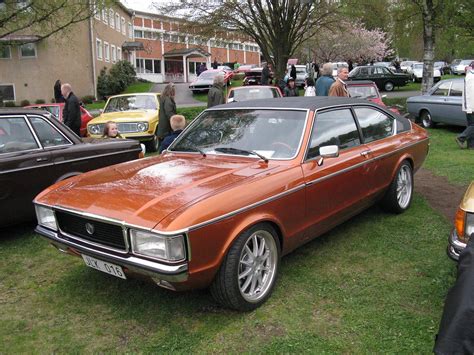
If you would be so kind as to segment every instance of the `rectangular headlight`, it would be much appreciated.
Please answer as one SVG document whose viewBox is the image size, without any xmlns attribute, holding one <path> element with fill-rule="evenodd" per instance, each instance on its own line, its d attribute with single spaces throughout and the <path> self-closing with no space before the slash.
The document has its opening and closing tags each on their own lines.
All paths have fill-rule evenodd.
<svg viewBox="0 0 474 355">
<path fill-rule="evenodd" d="M 56 219 L 54 213 L 52 209 L 44 206 L 36 205 L 35 206 L 36 214 L 38 222 L 38 224 L 47 228 L 57 231 L 57 226 Z"/>
<path fill-rule="evenodd" d="M 183 235 L 173 236 L 163 236 L 148 232 L 138 230 L 130 229 L 131 244 L 133 253 L 156 258 L 172 261 L 177 261 L 185 259 L 185 248 L 184 237 Z"/>
</svg>

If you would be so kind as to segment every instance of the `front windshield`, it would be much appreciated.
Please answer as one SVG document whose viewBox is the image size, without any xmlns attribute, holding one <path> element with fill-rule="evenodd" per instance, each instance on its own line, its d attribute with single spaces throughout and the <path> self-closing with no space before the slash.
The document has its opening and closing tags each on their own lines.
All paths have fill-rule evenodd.
<svg viewBox="0 0 474 355">
<path fill-rule="evenodd" d="M 377 98 L 378 96 L 376 89 L 372 86 L 348 86 L 348 90 L 352 98 L 362 98 L 366 99 L 373 98 Z"/>
<path fill-rule="evenodd" d="M 423 69 L 423 64 L 417 64 L 413 65 L 413 68 L 416 69 Z"/>
<path fill-rule="evenodd" d="M 229 154 L 256 157 L 253 152 L 260 154 L 266 158 L 279 159 L 288 159 L 295 156 L 299 147 L 305 125 L 306 111 L 287 110 L 257 109 L 234 110 L 228 109 L 224 110 L 207 111 L 194 120 L 190 127 L 179 136 L 169 149 L 171 151 L 199 152 L 207 154 Z"/>
<path fill-rule="evenodd" d="M 109 100 L 107 105 L 104 110 L 104 113 L 123 111 L 140 110 L 157 110 L 157 103 L 155 97 L 152 95 L 128 95 L 126 96 L 122 96 L 114 97 Z"/>
</svg>

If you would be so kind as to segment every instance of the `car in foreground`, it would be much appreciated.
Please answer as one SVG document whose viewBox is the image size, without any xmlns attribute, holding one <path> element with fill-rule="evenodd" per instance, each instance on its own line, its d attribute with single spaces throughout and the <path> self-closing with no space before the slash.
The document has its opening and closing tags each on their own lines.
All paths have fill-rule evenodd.
<svg viewBox="0 0 474 355">
<path fill-rule="evenodd" d="M 452 125 L 463 126 L 467 126 L 466 116 L 462 109 L 462 95 L 464 88 L 464 79 L 454 79 L 440 80 L 436 85 L 435 85 L 424 95 L 415 96 L 407 98 L 407 110 L 409 114 L 422 124 L 426 128 L 434 127 L 438 123 L 443 123 Z"/>
<path fill-rule="evenodd" d="M 33 108 L 42 109 L 47 111 L 53 115 L 63 123 L 63 119 L 62 112 L 63 114 L 64 103 L 51 103 L 49 104 L 37 104 L 26 106 L 24 108 Z M 83 106 L 80 106 L 81 116 L 81 125 L 80 129 L 81 137 L 87 136 L 87 123 L 94 118 Z"/>
<path fill-rule="evenodd" d="M 296 71 L 295 85 L 300 87 L 304 87 L 305 83 L 305 81 L 309 76 L 307 69 L 305 65 L 295 65 Z M 290 77 L 291 67 L 292 66 L 289 66 L 287 72 L 288 77 Z"/>
<path fill-rule="evenodd" d="M 224 78 L 224 85 L 231 85 L 231 80 L 233 76 L 233 71 L 228 71 L 217 69 L 208 69 L 200 74 L 189 86 L 189 88 L 192 92 L 194 94 L 208 92 L 211 87 L 212 87 L 214 82 L 214 78 L 218 75 L 222 75 Z"/>
<path fill-rule="evenodd" d="M 383 66 L 358 66 L 352 70 L 349 74 L 349 80 L 367 80 L 374 81 L 379 89 L 387 91 L 393 91 L 395 87 L 400 87 L 404 86 L 409 82 L 410 78 L 409 74 L 398 73 L 394 73 L 387 68 Z"/>
<path fill-rule="evenodd" d="M 365 81 L 359 80 L 357 81 L 346 81 L 346 86 L 351 98 L 355 98 L 364 99 L 368 100 L 382 106 L 387 107 L 383 101 L 379 91 L 376 85 L 373 81 Z M 388 109 L 395 113 L 400 114 L 399 110 L 395 107 L 391 107 Z"/>
<path fill-rule="evenodd" d="M 123 279 L 139 274 L 148 277 L 160 286 L 174 290 L 183 290 L 209 287 L 214 298 L 224 306 L 243 311 L 255 309 L 266 301 L 274 289 L 281 257 L 362 211 L 377 202 L 393 213 L 402 213 L 410 207 L 413 191 L 413 175 L 421 166 L 427 154 L 429 138 L 424 129 L 406 119 L 365 100 L 328 97 L 297 97 L 237 102 L 216 106 L 206 110 L 193 120 L 162 155 L 88 173 L 50 187 L 35 198 L 38 224 L 35 230 L 62 251 L 82 258 L 87 266 Z"/>
<path fill-rule="evenodd" d="M 94 140 L 87 138 L 81 139 L 67 127 L 42 109 L 0 109 L 0 227 L 34 219 L 33 198 L 45 188 L 57 182 L 79 174 L 106 166 L 139 158 L 142 154 L 138 142 L 120 139 L 116 140 Z"/>
<path fill-rule="evenodd" d="M 225 102 L 236 102 L 247 101 L 257 99 L 263 99 L 278 98 L 283 97 L 281 90 L 275 86 L 269 86 L 255 85 L 253 86 L 248 86 L 234 87 L 229 89 L 227 97 Z"/>
<path fill-rule="evenodd" d="M 459 75 L 464 75 L 466 72 L 466 67 L 468 67 L 474 60 L 472 59 L 465 59 L 467 60 L 462 60 L 457 64 L 451 66 L 451 68 L 452 74 Z"/>
<path fill-rule="evenodd" d="M 420 62 L 421 63 L 413 63 L 411 73 L 413 82 L 421 82 L 423 78 L 423 76 L 424 64 Z M 441 72 L 439 69 L 433 68 L 433 78 L 434 82 L 438 82 L 441 78 Z"/>
<path fill-rule="evenodd" d="M 156 134 L 159 118 L 159 93 L 137 93 L 135 94 L 126 94 L 111 96 L 107 101 L 102 113 L 97 117 L 90 121 L 87 126 L 88 135 L 94 138 L 101 138 L 104 131 L 105 124 L 109 121 L 116 122 L 120 135 L 125 138 L 135 139 L 145 144 L 147 151 L 154 152 L 158 151 L 159 141 Z"/>
<path fill-rule="evenodd" d="M 468 188 L 456 212 L 454 223 L 454 227 L 450 235 L 448 245 L 448 254 L 453 260 L 458 260 L 460 254 L 466 247 L 468 241 L 472 238 L 474 238 L 474 180 Z"/>
</svg>

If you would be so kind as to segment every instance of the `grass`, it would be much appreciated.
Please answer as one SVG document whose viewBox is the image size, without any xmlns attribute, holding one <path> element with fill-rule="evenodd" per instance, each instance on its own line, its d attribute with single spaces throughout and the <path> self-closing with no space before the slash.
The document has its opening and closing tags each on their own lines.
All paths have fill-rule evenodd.
<svg viewBox="0 0 474 355">
<path fill-rule="evenodd" d="M 431 353 L 447 289 L 454 281 L 455 266 L 445 255 L 446 237 L 451 226 L 417 196 L 410 211 L 401 215 L 385 214 L 375 207 L 283 258 L 277 287 L 269 301 L 256 311 L 249 313 L 236 313 L 216 306 L 207 291 L 174 293 L 142 281 L 132 280 L 124 281 L 88 268 L 78 259 L 59 253 L 38 236 L 30 231 L 31 225 L 5 231 L 1 240 L 0 257 L 3 266 L 0 270 L 0 353 L 19 353 L 34 350 L 43 353 L 94 352 L 239 353 L 243 352 L 276 353 L 320 352 L 335 353 Z"/>
</svg>

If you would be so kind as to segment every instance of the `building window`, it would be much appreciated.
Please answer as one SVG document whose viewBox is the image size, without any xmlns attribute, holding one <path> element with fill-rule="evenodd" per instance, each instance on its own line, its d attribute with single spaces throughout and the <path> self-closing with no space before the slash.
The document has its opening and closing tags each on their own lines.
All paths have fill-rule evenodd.
<svg viewBox="0 0 474 355">
<path fill-rule="evenodd" d="M 169 42 L 170 40 L 170 35 L 165 33 L 164 35 L 163 33 L 163 41 L 165 41 Z"/>
<path fill-rule="evenodd" d="M 112 63 L 115 63 L 117 60 L 116 46 L 115 45 L 111 45 L 112 61 Z"/>
<path fill-rule="evenodd" d="M 125 18 L 123 17 L 121 17 L 121 30 L 123 35 L 126 35 L 126 31 Z"/>
<path fill-rule="evenodd" d="M 15 91 L 14 84 L 0 84 L 0 91 L 2 94 L 4 102 L 5 101 L 15 101 Z"/>
<path fill-rule="evenodd" d="M 103 8 L 102 11 L 102 19 L 105 24 L 108 24 L 108 12 L 106 8 Z"/>
<path fill-rule="evenodd" d="M 11 47 L 7 45 L 5 46 L 0 45 L 0 59 L 11 59 Z"/>
<path fill-rule="evenodd" d="M 135 30 L 134 33 L 134 37 L 137 38 L 143 38 L 143 31 L 141 30 Z"/>
<path fill-rule="evenodd" d="M 110 60 L 110 48 L 109 43 L 104 41 L 104 58 L 106 62 L 109 62 Z"/>
<path fill-rule="evenodd" d="M 137 73 L 143 73 L 150 74 L 152 73 L 157 74 L 161 73 L 161 62 L 160 60 L 152 59 L 145 59 L 137 58 L 136 61 L 136 69 Z"/>
<path fill-rule="evenodd" d="M 96 46 L 97 58 L 98 60 L 102 60 L 103 58 L 103 53 L 102 42 L 101 40 L 96 38 Z"/>
<path fill-rule="evenodd" d="M 100 20 L 100 10 L 98 8 L 96 3 L 94 3 L 93 7 L 94 13 L 94 17 L 98 20 Z"/>
<path fill-rule="evenodd" d="M 120 21 L 120 16 L 117 12 L 115 15 L 115 26 L 117 31 L 120 32 L 121 32 Z"/>
<path fill-rule="evenodd" d="M 20 46 L 20 54 L 21 58 L 34 58 L 37 56 L 36 51 L 36 44 L 34 43 L 28 43 Z"/>
<path fill-rule="evenodd" d="M 116 27 L 114 25 L 114 13 L 113 9 L 109 9 L 109 24 L 111 28 L 112 28 Z"/>
<path fill-rule="evenodd" d="M 117 60 L 120 61 L 122 60 L 122 52 L 121 48 L 117 47 Z"/>
<path fill-rule="evenodd" d="M 128 23 L 128 35 L 131 40 L 133 37 L 133 28 L 131 23 Z"/>
</svg>

